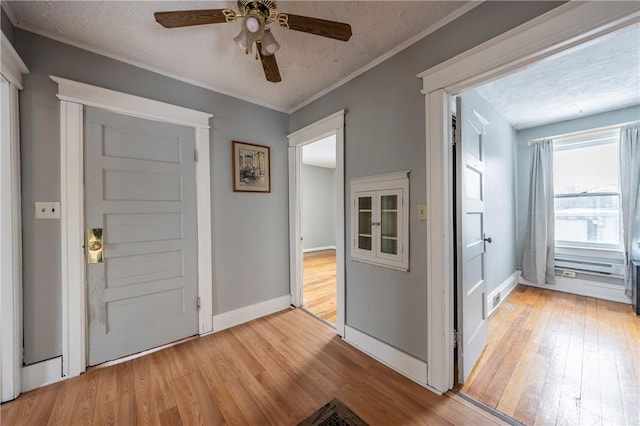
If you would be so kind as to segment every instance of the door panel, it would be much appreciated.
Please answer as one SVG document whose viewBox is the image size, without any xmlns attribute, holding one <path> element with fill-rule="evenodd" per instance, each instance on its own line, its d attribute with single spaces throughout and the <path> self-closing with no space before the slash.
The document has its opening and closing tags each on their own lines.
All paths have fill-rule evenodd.
<svg viewBox="0 0 640 426">
<path fill-rule="evenodd" d="M 459 372 L 458 383 L 464 383 L 475 365 L 487 342 L 486 297 L 486 286 L 485 275 L 486 267 L 484 233 L 484 186 L 483 139 L 482 125 L 472 110 L 465 107 L 463 100 L 457 97 L 457 137 L 458 145 L 456 151 L 456 182 L 461 183 L 456 187 L 457 221 L 457 257 L 458 301 L 458 329 L 460 337 L 458 350 Z"/>
<path fill-rule="evenodd" d="M 193 157 L 195 138 L 193 129 L 121 115 L 90 107 L 85 109 L 85 212 L 87 228 L 103 228 L 104 263 L 87 264 L 87 275 L 89 326 L 89 366 L 158 346 L 196 334 L 198 330 L 196 301 L 197 297 L 197 275 L 195 169 Z"/>
</svg>

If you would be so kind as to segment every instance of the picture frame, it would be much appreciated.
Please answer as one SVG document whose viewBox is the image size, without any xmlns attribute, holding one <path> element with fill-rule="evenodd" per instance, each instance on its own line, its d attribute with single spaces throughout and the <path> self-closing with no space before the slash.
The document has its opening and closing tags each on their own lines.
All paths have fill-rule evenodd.
<svg viewBox="0 0 640 426">
<path fill-rule="evenodd" d="M 236 141 L 232 141 L 233 187 L 233 192 L 254 192 L 271 193 L 270 176 L 270 147 L 266 146 Z"/>
</svg>

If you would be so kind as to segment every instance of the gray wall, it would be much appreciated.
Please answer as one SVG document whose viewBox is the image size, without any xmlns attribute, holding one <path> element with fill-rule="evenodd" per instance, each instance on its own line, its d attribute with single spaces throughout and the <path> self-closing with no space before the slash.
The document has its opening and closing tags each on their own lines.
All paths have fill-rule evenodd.
<svg viewBox="0 0 640 426">
<path fill-rule="evenodd" d="M 531 150 L 527 141 L 534 139 L 557 136 L 564 134 L 640 120 L 640 105 L 622 109 L 580 118 L 517 131 L 516 154 L 516 160 L 517 192 L 518 196 L 517 205 L 517 239 L 518 267 L 521 267 L 523 242 L 526 226 L 530 177 Z M 584 279 L 593 279 L 593 277 L 585 274 Z"/>
<path fill-rule="evenodd" d="M 537 16 L 561 4 L 560 2 L 486 2 L 377 66 L 292 114 L 290 121 L 290 130 L 295 131 L 341 109 L 347 110 L 345 121 L 345 180 L 346 206 L 350 205 L 350 178 L 406 170 L 410 170 L 410 272 L 403 272 L 346 260 L 346 321 L 348 325 L 421 359 L 426 360 L 427 339 L 426 234 L 426 222 L 417 220 L 416 205 L 426 201 L 426 168 L 424 97 L 420 92 L 422 82 L 415 76 L 423 71 Z M 346 236 L 350 235 L 350 221 L 346 220 Z M 346 253 L 350 253 L 350 243 L 347 237 Z"/>
<path fill-rule="evenodd" d="M 0 28 L 11 44 L 15 43 L 14 42 L 14 27 L 7 15 L 4 8 L 0 8 Z"/>
<path fill-rule="evenodd" d="M 335 169 L 302 164 L 302 204 L 303 246 L 305 250 L 310 249 L 336 245 L 335 235 L 336 199 L 335 192 L 335 186 L 336 174 Z"/>
<path fill-rule="evenodd" d="M 475 91 L 471 90 L 462 94 L 463 105 L 473 108 L 490 123 L 485 127 L 484 143 L 485 171 L 485 232 L 487 236 L 492 238 L 492 244 L 486 244 L 486 268 L 487 295 L 495 290 L 510 276 L 516 271 L 516 221 L 515 164 L 514 147 L 516 132 L 512 127 L 490 104 Z"/>
<path fill-rule="evenodd" d="M 59 105 L 56 97 L 57 86 L 48 76 L 53 75 L 215 114 L 211 122 L 211 167 L 213 214 L 213 305 L 215 314 L 289 294 L 288 251 L 288 210 L 287 145 L 288 115 L 166 77 L 21 30 L 16 28 L 14 45 L 31 72 L 24 79 L 24 88 L 20 96 L 23 223 L 24 303 L 24 343 L 26 364 L 61 355 L 61 341 L 60 223 L 56 220 L 33 220 L 33 202 L 60 200 L 60 174 Z M 231 140 L 265 144 L 271 147 L 272 192 L 268 194 L 232 193 Z"/>
</svg>

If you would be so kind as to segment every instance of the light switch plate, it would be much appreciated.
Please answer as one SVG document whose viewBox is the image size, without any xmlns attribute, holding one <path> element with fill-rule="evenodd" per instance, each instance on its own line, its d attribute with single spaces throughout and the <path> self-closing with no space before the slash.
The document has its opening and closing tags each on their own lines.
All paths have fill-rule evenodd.
<svg viewBox="0 0 640 426">
<path fill-rule="evenodd" d="M 60 219 L 60 202 L 35 202 L 35 219 Z"/>
<path fill-rule="evenodd" d="M 426 208 L 427 208 L 426 204 L 418 204 L 417 209 L 418 207 L 418 220 L 426 220 L 427 218 Z"/>
</svg>

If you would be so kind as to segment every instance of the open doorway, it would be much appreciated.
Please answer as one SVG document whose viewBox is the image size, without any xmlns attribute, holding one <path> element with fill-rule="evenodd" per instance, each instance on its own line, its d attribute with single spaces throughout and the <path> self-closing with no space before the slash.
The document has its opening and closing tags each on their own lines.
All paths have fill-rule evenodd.
<svg viewBox="0 0 640 426">
<path fill-rule="evenodd" d="M 637 392 L 638 372 L 637 356 L 640 320 L 634 313 L 624 290 L 623 251 L 617 219 L 621 214 L 615 207 L 621 195 L 617 169 L 621 127 L 640 121 L 640 98 L 637 65 L 640 58 L 640 27 L 637 23 L 539 62 L 517 72 L 460 94 L 455 104 L 456 128 L 454 169 L 456 173 L 456 237 L 457 279 L 455 327 L 458 331 L 456 386 L 472 398 L 525 424 L 589 423 L 638 424 L 637 402 L 627 395 Z M 551 220 L 556 225 L 552 236 L 551 279 L 538 283 L 521 277 L 528 219 L 531 215 L 532 159 L 535 143 L 549 140 L 551 162 L 550 173 L 556 184 L 551 186 Z"/>
<path fill-rule="evenodd" d="M 345 323 L 345 234 L 344 179 L 344 123 L 345 111 L 341 110 L 303 128 L 287 136 L 289 140 L 289 200 L 291 304 L 296 307 L 304 307 L 304 284 L 303 274 L 305 249 L 334 248 L 328 243 L 309 241 L 303 233 L 303 205 L 307 197 L 307 207 L 312 206 L 316 195 L 313 190 L 305 197 L 303 193 L 303 171 L 306 167 L 303 161 L 303 150 L 308 146 L 327 138 L 333 146 L 333 156 L 325 151 L 325 156 L 332 158 L 331 163 L 323 162 L 324 165 L 334 163 L 333 171 L 334 175 L 332 194 L 321 198 L 323 200 L 322 209 L 326 209 L 327 205 L 333 205 L 333 210 L 326 214 L 332 217 L 335 225 L 334 229 L 335 261 L 330 263 L 335 263 L 335 299 L 335 320 L 333 324 L 338 335 L 344 337 Z M 320 233 L 322 237 L 329 237 L 325 231 Z M 314 152 L 312 147 L 307 155 Z M 312 228 L 308 233 L 317 231 Z M 316 165 L 311 167 L 323 168 Z"/>
<path fill-rule="evenodd" d="M 337 314 L 336 303 L 336 199 L 335 195 L 336 179 L 336 138 L 334 134 L 302 147 L 302 163 L 300 171 L 301 181 L 301 210 L 303 261 L 303 280 L 302 307 L 315 316 L 335 327 Z"/>
</svg>

